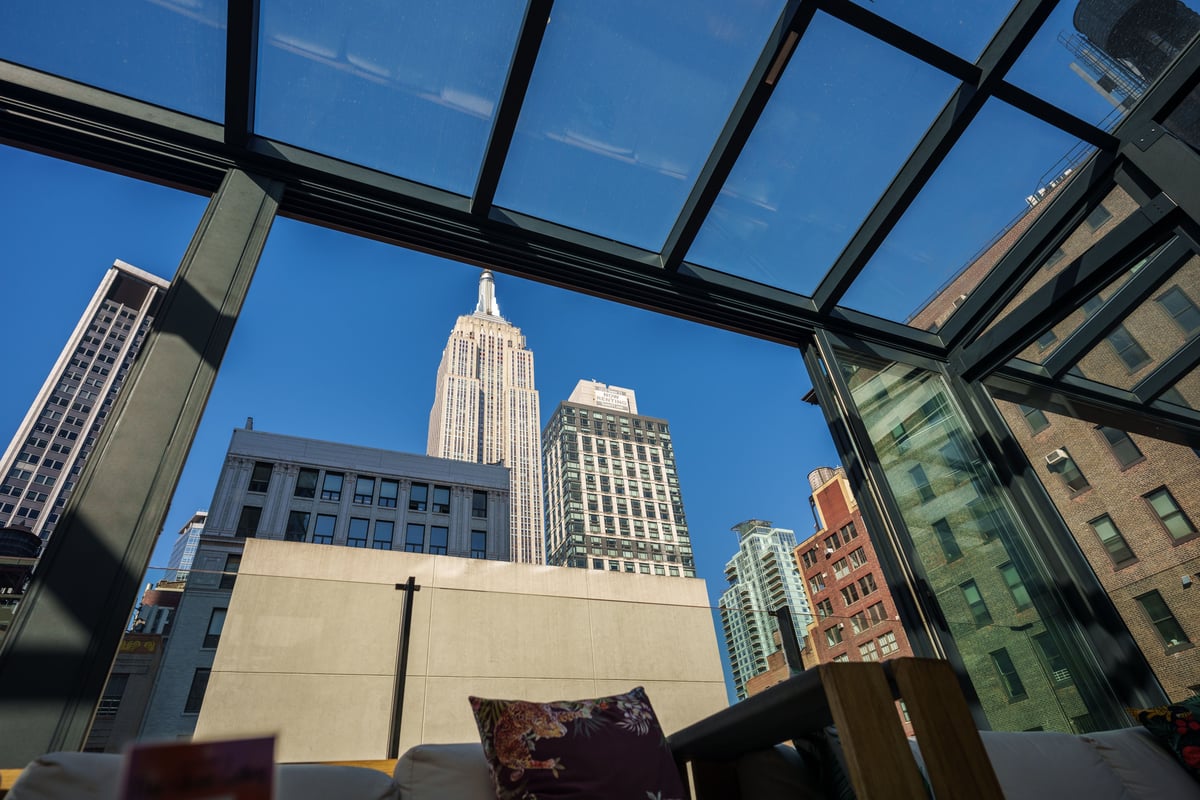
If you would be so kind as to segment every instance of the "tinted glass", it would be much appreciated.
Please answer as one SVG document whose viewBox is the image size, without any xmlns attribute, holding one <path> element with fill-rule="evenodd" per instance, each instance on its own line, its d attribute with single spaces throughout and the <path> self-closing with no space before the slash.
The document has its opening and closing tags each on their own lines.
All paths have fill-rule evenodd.
<svg viewBox="0 0 1200 800">
<path fill-rule="evenodd" d="M 438 3 L 324 3 L 313 0 L 262 0 L 255 128 L 261 135 L 461 194 L 472 193 L 514 46 L 525 4 L 514 0 Z"/>
<path fill-rule="evenodd" d="M 226 0 L 108 0 L 94 3 L 87 0 L 46 0 L 42 2 L 11 2 L 0 4 L 0 59 L 8 60 L 151 103 L 215 121 L 223 120 L 225 66 Z"/>
<path fill-rule="evenodd" d="M 542 46 L 497 193 L 497 205 L 655 251 L 662 246 L 759 55 L 784 3 L 775 0 L 694 0 L 690 2 L 641 3 L 630 0 L 556 3 Z"/>
<path fill-rule="evenodd" d="M 969 60 L 975 60 L 1003 22 L 1012 6 L 1011 2 L 988 3 L 977 0 L 966 2 L 959 0 L 923 0 L 919 2 L 876 2 L 872 0 L 855 0 L 856 3 L 908 29 L 939 46 Z"/>
<path fill-rule="evenodd" d="M 770 101 L 687 255 L 690 261 L 808 296 L 861 223 L 957 84 L 950 77 L 830 17 L 818 13 L 796 49 Z"/>
</svg>

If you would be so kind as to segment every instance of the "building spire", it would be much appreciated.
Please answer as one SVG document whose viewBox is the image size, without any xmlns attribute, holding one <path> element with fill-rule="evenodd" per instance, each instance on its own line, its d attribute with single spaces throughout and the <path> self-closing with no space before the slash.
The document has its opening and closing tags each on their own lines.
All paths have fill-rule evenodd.
<svg viewBox="0 0 1200 800">
<path fill-rule="evenodd" d="M 481 274 L 478 292 L 478 299 L 475 313 L 500 317 L 500 311 L 495 296 L 494 276 L 490 270 L 486 270 Z"/>
</svg>

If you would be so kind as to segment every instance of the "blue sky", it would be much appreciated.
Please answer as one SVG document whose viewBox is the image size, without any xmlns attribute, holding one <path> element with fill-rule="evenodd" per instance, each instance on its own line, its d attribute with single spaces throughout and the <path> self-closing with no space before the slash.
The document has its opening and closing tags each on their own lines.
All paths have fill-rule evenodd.
<svg viewBox="0 0 1200 800">
<path fill-rule="evenodd" d="M 231 430 L 251 415 L 262 430 L 422 453 L 438 360 L 454 319 L 472 310 L 479 269 L 283 219 L 276 222 L 189 459 L 153 563 L 164 564 L 174 533 L 196 509 L 207 508 Z M 498 204 L 657 250 L 691 187 L 782 2 L 778 0 L 724 0 L 652 5 L 616 0 L 612 4 L 556 3 L 497 197 Z M 525 332 L 534 354 L 544 419 L 582 377 L 634 388 L 642 411 L 671 420 L 698 569 L 714 599 L 724 587 L 722 567 L 736 546 L 730 526 L 749 517 L 767 518 L 804 536 L 811 528 L 806 473 L 838 460 L 818 409 L 800 402 L 809 385 L 798 352 L 783 347 L 500 275 L 496 283 L 502 311 Z M 300 0 L 264 0 L 257 122 L 262 133 L 461 193 L 472 188 L 522 3 L 481 0 L 447 14 L 448 5 L 376 4 L 364 20 L 359 6 Z M 700 263 L 805 293 L 811 292 L 955 86 L 937 71 L 819 13 L 688 256 Z M 0 304 L 15 335 L 5 353 L 10 380 L 0 398 L 0 437 L 16 427 L 105 269 L 116 257 L 169 279 L 205 207 L 203 198 L 0 147 L 0 210 L 8 259 Z M 1074 140 L 994 100 L 989 103 L 845 298 L 851 307 L 902 320 L 1018 212 Z M 116 0 L 101 7 L 81 0 L 0 6 L 0 56 L 213 119 L 221 117 L 223 6 L 222 0 Z M 1067 69 L 1072 57 L 1057 41 L 1076 5 L 1063 1 L 1013 69 L 1009 80 L 1093 122 L 1104 118 L 1110 106 Z M 863 4 L 964 57 L 975 58 L 1008 10 L 1004 4 L 878 0 Z M 403 46 L 379 32 L 402 31 Z"/>
</svg>

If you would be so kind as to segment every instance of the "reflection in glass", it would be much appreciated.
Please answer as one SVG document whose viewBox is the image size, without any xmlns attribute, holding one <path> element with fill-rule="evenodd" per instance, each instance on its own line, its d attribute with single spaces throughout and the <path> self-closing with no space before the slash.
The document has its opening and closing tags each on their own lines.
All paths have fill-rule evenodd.
<svg viewBox="0 0 1200 800">
<path fill-rule="evenodd" d="M 911 539 L 922 579 L 928 583 L 991 725 L 998 730 L 1025 730 L 1039 724 L 1047 730 L 1073 731 L 1089 709 L 1074 682 L 1051 681 L 1034 640 L 1046 633 L 1056 641 L 1055 653 L 1082 655 L 1087 647 L 1050 587 L 1045 569 L 1034 556 L 988 462 L 980 452 L 943 379 L 935 373 L 904 364 L 884 362 L 849 352 L 838 352 L 840 367 Z"/>
<path fill-rule="evenodd" d="M 37 2 L 9 2 L 0 4 L 0 58 L 212 121 L 223 120 L 227 0 L 41 0 Z"/>
<path fill-rule="evenodd" d="M 1066 170 L 1076 165 L 1061 161 L 1076 143 L 1072 137 L 999 101 L 993 99 L 986 104 L 842 299 L 840 304 L 895 321 L 911 321 L 919 327 L 928 327 L 922 309 L 944 302 L 955 308 L 988 272 L 995 261 L 982 258 L 996 245 L 1008 250 L 1024 228 L 1029 208 L 1037 203 L 1040 189 L 1063 178 Z"/>
<path fill-rule="evenodd" d="M 323 3 L 312 0 L 262 0 L 255 131 L 260 135 L 461 194 L 472 193 L 514 47 L 525 4 L 514 0 L 448 4 L 432 3 Z"/>
<path fill-rule="evenodd" d="M 701 0 L 689 3 L 643 3 L 621 0 L 612 2 L 557 4 L 548 26 L 496 196 L 497 205 L 644 248 L 660 250 L 757 59 L 784 4 L 778 0 Z"/>
<path fill-rule="evenodd" d="M 811 23 L 688 254 L 689 261 L 808 296 L 861 223 L 957 85 L 949 76 L 819 12 Z"/>
</svg>

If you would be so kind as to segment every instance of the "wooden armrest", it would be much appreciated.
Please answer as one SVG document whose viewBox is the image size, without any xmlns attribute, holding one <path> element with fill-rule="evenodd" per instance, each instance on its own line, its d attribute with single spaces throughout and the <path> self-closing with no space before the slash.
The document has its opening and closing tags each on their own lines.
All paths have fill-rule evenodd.
<svg viewBox="0 0 1200 800">
<path fill-rule="evenodd" d="M 333 761 L 311 762 L 302 762 L 317 764 L 324 766 L 348 766 L 369 769 L 384 773 L 390 777 L 394 774 L 395 768 L 399 759 L 379 759 L 375 760 L 349 760 Z"/>
<path fill-rule="evenodd" d="M 20 768 L 11 769 L 5 768 L 0 768 L 0 799 L 5 796 L 23 770 Z"/>
</svg>

